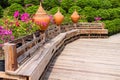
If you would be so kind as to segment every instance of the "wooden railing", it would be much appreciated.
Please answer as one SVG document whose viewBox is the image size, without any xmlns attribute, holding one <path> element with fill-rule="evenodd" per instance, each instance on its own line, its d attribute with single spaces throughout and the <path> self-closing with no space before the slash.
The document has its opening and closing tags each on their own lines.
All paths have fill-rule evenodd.
<svg viewBox="0 0 120 80">
<path fill-rule="evenodd" d="M 61 48 L 62 48 L 68 43 L 75 40 L 76 39 L 82 37 L 80 38 L 85 38 L 87 37 L 92 39 L 94 35 L 94 38 L 106 38 L 108 33 L 108 32 L 105 28 L 104 30 L 104 25 L 100 23 L 80 23 L 78 24 L 77 23 L 77 28 L 76 30 L 73 24 L 65 25 L 61 25 L 61 32 L 58 31 L 58 27 L 57 27 L 54 25 L 47 30 L 46 33 L 47 42 L 45 44 L 47 45 L 43 45 L 43 43 L 41 43 L 42 39 L 41 34 L 40 36 L 40 31 L 36 31 L 38 32 L 32 34 L 25 37 L 23 37 L 8 43 L 5 43 L 4 46 L 5 60 L 5 72 L 9 74 L 16 75 L 29 76 L 29 79 L 32 80 L 37 80 L 38 78 L 38 76 L 34 75 L 38 73 L 40 77 L 46 66 L 52 57 L 56 53 L 61 52 Z M 34 64 L 34 69 L 31 70 L 30 64 L 31 65 L 33 65 L 29 62 L 36 60 L 36 58 L 37 57 L 38 62 L 36 63 L 38 64 Z M 41 66 L 40 72 L 36 72 L 40 67 Z M 39 57 L 38 56 L 41 56 L 42 54 L 43 58 L 41 58 Z M 36 79 L 33 79 L 34 76 L 36 76 Z M 44 46 L 45 49 L 41 48 Z M 30 69 L 31 72 L 29 72 L 29 67 Z M 41 49 L 40 50 L 40 51 L 37 50 Z M 39 55 L 37 56 L 34 55 Z M 27 72 L 28 70 L 28 74 Z M 96 36 L 98 37 L 95 37 Z"/>
</svg>

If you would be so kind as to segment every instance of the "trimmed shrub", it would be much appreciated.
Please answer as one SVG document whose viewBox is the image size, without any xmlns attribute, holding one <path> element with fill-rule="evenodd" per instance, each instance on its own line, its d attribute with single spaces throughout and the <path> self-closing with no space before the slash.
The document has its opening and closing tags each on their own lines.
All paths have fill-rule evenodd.
<svg viewBox="0 0 120 80">
<path fill-rule="evenodd" d="M 100 9 L 96 11 L 96 16 L 98 16 L 102 18 L 102 20 L 109 20 L 110 18 L 110 12 L 109 14 L 108 10 L 104 9 Z"/>
<path fill-rule="evenodd" d="M 46 10 L 50 10 L 50 9 L 55 7 L 60 6 L 60 1 L 58 0 L 44 0 L 42 3 L 44 7 Z"/>
<path fill-rule="evenodd" d="M 120 7 L 120 0 L 110 0 L 111 3 L 113 8 L 115 8 Z"/>
<path fill-rule="evenodd" d="M 24 0 L 24 5 L 29 4 L 39 5 L 40 3 L 40 1 L 38 0 Z"/>
<path fill-rule="evenodd" d="M 56 8 L 52 8 L 48 13 L 54 15 L 58 10 L 58 8 L 60 8 L 60 12 L 64 15 L 66 14 L 65 10 L 60 7 L 54 7 Z"/>
<path fill-rule="evenodd" d="M 119 18 L 119 9 L 115 8 L 111 9 L 108 9 L 108 11 L 110 15 L 110 20 L 117 18 Z"/>
<path fill-rule="evenodd" d="M 89 0 L 77 0 L 76 2 L 77 6 L 81 7 L 82 8 L 86 7 L 87 5 L 88 7 Z M 69 4 L 69 3 L 68 2 L 68 4 Z"/>
<path fill-rule="evenodd" d="M 23 0 L 8 0 L 8 3 L 11 5 L 15 3 L 22 4 L 23 6 Z"/>
<path fill-rule="evenodd" d="M 13 15 L 16 10 L 17 10 L 21 13 L 25 12 L 24 11 L 23 7 L 19 4 L 15 3 L 11 5 L 8 9 L 8 15 L 11 16 Z"/>
<path fill-rule="evenodd" d="M 64 16 L 64 20 L 62 24 L 72 23 L 71 18 L 71 14 L 67 14 Z"/>
<path fill-rule="evenodd" d="M 94 17 L 96 17 L 96 9 L 91 7 L 85 7 L 83 11 L 82 10 L 81 14 L 84 15 L 88 22 L 90 22 L 94 21 Z"/>
<path fill-rule="evenodd" d="M 99 8 L 106 9 L 113 7 L 112 6 L 111 2 L 108 0 L 100 0 L 100 3 L 101 7 Z"/>
<path fill-rule="evenodd" d="M 99 9 L 101 5 L 99 0 L 89 0 L 87 7 L 88 5 L 94 8 Z"/>
<path fill-rule="evenodd" d="M 79 6 L 73 6 L 69 9 L 68 13 L 71 14 L 76 10 L 77 10 L 78 14 L 79 12 L 79 15 L 82 10 Z"/>
<path fill-rule="evenodd" d="M 112 34 L 120 33 L 120 19 L 115 19 L 113 20 L 109 21 L 111 20 L 104 21 L 105 25 L 106 25 L 105 28 L 107 28 L 109 32 L 109 35 L 114 35 Z"/>
<path fill-rule="evenodd" d="M 39 6 L 31 6 L 27 8 L 26 7 L 25 12 L 26 12 L 30 14 L 30 15 L 35 14 Z"/>
<path fill-rule="evenodd" d="M 65 10 L 66 10 L 67 13 L 69 9 L 69 8 L 75 5 L 75 4 L 74 0 L 62 0 L 61 5 L 61 7 Z"/>
</svg>

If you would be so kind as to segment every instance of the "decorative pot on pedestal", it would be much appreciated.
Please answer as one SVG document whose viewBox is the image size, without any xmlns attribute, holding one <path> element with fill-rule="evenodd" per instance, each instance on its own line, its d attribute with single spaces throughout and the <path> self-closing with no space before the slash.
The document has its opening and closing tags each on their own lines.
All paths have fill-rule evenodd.
<svg viewBox="0 0 120 80">
<path fill-rule="evenodd" d="M 55 23 L 59 28 L 59 32 L 61 32 L 60 24 L 61 24 L 64 19 L 64 17 L 61 13 L 59 9 L 58 8 L 58 12 L 54 15 L 54 19 Z"/>
<path fill-rule="evenodd" d="M 75 10 L 71 16 L 71 19 L 74 24 L 75 28 L 77 28 L 77 25 L 76 25 L 80 18 L 80 17 L 77 11 Z"/>
<path fill-rule="evenodd" d="M 40 7 L 38 9 L 36 13 L 33 17 L 33 21 L 35 22 L 35 25 L 36 23 L 41 31 L 41 35 L 43 39 L 43 42 L 45 42 L 46 37 L 45 33 L 45 29 L 46 31 L 50 22 L 50 18 L 45 11 L 42 6 L 40 2 Z"/>
</svg>

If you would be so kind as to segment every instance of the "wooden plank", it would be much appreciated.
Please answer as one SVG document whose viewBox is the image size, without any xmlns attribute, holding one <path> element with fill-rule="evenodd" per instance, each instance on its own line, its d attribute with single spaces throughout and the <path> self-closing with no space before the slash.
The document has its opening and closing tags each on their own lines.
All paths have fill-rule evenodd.
<svg viewBox="0 0 120 80">
<path fill-rule="evenodd" d="M 79 80 L 113 80 L 120 79 L 120 62 L 119 64 L 120 58 L 120 52 L 119 47 L 120 47 L 119 43 L 120 43 L 118 38 L 116 41 L 117 42 L 111 42 L 113 38 L 107 39 L 88 39 L 90 40 L 84 39 L 80 39 L 73 42 L 67 45 L 64 50 L 51 64 L 44 78 L 45 78 L 44 80 Z M 71 75 L 73 76 L 70 76 Z"/>
<path fill-rule="evenodd" d="M 5 71 L 15 71 L 18 67 L 17 58 L 17 54 L 16 45 L 11 43 L 5 43 L 3 48 L 5 52 Z"/>
<path fill-rule="evenodd" d="M 44 80 L 114 80 L 118 79 L 119 80 L 120 78 L 119 76 L 112 76 L 103 74 L 99 74 L 90 72 L 80 71 L 76 71 L 64 69 L 60 69 L 52 68 L 52 70 L 48 71 L 46 74 L 46 76 Z"/>
<path fill-rule="evenodd" d="M 0 70 L 0 78 L 3 78 L 9 80 L 13 80 L 11 79 L 16 80 L 27 80 L 27 77 L 23 76 L 18 76 L 6 74 L 5 72 L 1 72 Z"/>
</svg>

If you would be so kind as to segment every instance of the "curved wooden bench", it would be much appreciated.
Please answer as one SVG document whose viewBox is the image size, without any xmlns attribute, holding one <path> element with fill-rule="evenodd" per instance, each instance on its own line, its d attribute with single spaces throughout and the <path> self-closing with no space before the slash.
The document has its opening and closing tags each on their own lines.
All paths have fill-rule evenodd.
<svg viewBox="0 0 120 80">
<path fill-rule="evenodd" d="M 14 71 L 10 71 L 8 70 L 4 71 L 7 72 L 2 74 L 7 76 L 3 77 L 6 78 L 9 76 L 9 79 L 16 79 L 20 80 L 18 79 L 28 80 L 26 79 L 31 80 L 38 80 L 42 74 L 48 63 L 52 57 L 61 47 L 61 46 L 65 45 L 65 42 L 69 40 L 67 39 L 71 39 L 73 38 L 74 40 L 74 36 L 75 36 L 79 35 L 79 31 L 77 28 L 76 30 L 72 30 L 64 33 L 61 33 L 57 36 L 48 42 L 46 43 L 38 49 L 37 49 L 32 57 L 31 57 L 18 68 Z M 10 53 L 6 53 L 8 57 L 9 54 Z M 6 44 L 7 46 L 9 45 L 7 44 Z M 10 76 L 11 74 L 12 78 Z"/>
<path fill-rule="evenodd" d="M 74 29 L 74 26 L 72 25 L 65 25 L 61 27 L 63 33 L 59 33 L 57 27 L 53 27 L 48 30 L 47 33 L 46 33 L 49 40 L 49 41 L 44 44 L 44 46 L 41 42 L 41 38 L 42 39 L 40 34 L 39 33 L 39 32 L 33 34 L 23 38 L 18 39 L 13 42 L 7 43 L 6 42 L 4 46 L 5 58 L 5 72 L 0 72 L 0 78 L 16 79 L 19 80 L 38 80 L 47 66 L 53 55 L 57 55 L 57 53 L 61 52 L 65 45 L 70 42 L 76 40 L 76 39 L 81 37 L 81 33 L 84 32 L 86 34 L 92 32 L 87 29 L 85 29 L 81 30 L 78 25 L 78 29 Z M 93 30 L 94 33 L 99 32 L 97 33 L 102 33 L 103 28 L 101 31 Z M 106 34 L 108 33 L 106 29 Z M 104 34 L 104 31 L 103 32 Z"/>
</svg>

